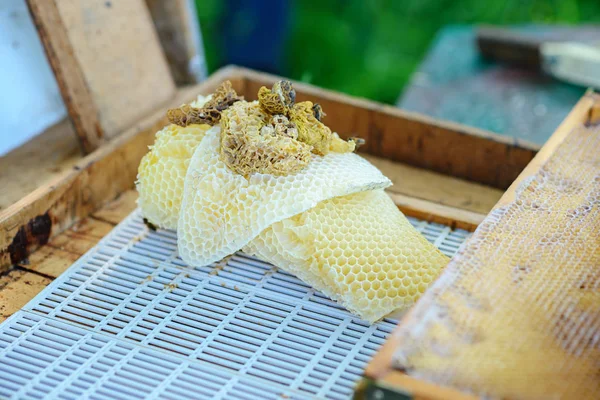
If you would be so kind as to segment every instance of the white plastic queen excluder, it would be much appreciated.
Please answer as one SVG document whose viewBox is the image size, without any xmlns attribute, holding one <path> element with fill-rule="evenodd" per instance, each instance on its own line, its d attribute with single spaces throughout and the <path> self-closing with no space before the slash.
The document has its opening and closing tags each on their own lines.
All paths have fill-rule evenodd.
<svg viewBox="0 0 600 400">
<path fill-rule="evenodd" d="M 241 253 L 213 265 L 191 269 L 177 256 L 176 233 L 168 231 L 149 231 L 142 222 L 139 212 L 135 212 L 28 304 L 0 326 L 0 397 L 14 399 L 266 399 L 345 399 L 349 398 L 366 365 L 394 328 L 396 322 L 388 319 L 372 325 L 361 321 L 303 282 L 271 265 Z M 452 256 L 468 236 L 468 232 L 409 218 L 415 227 L 446 254 Z"/>
</svg>

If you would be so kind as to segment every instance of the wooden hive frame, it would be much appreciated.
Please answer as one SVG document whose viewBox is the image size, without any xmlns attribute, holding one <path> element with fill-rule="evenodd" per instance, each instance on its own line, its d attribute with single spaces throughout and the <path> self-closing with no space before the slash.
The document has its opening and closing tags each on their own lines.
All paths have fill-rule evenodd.
<svg viewBox="0 0 600 400">
<path fill-rule="evenodd" d="M 475 397 L 449 387 L 443 387 L 411 377 L 404 372 L 393 367 L 392 362 L 393 354 L 402 344 L 402 336 L 392 334 L 388 340 L 371 361 L 365 371 L 365 378 L 359 386 L 356 397 L 360 399 L 367 398 L 399 398 L 398 395 L 416 399 L 439 400 L 446 399 L 467 400 Z M 589 90 L 577 104 L 534 158 L 518 176 L 496 204 L 494 208 L 504 207 L 514 201 L 518 188 L 521 184 L 534 176 L 553 155 L 561 143 L 579 126 L 591 126 L 600 124 L 600 95 Z M 413 324 L 413 316 L 410 311 L 399 324 Z M 573 160 L 576 164 L 579 160 Z"/>
<path fill-rule="evenodd" d="M 268 86 L 280 78 L 233 66 L 221 69 L 203 83 L 179 88 L 175 86 L 156 35 L 150 33 L 150 53 L 159 67 L 143 78 L 156 85 L 158 95 L 136 109 L 140 99 L 147 100 L 134 84 L 127 93 L 131 114 L 98 105 L 110 104 L 110 95 L 99 90 L 107 76 L 91 67 L 77 50 L 82 44 L 72 40 L 82 26 L 67 23 L 74 14 L 71 8 L 85 7 L 84 0 L 28 0 L 31 10 L 58 80 L 82 149 L 88 154 L 0 212 L 0 271 L 5 273 L 0 280 L 0 321 L 18 309 L 96 243 L 135 207 L 134 183 L 139 162 L 154 139 L 154 133 L 167 123 L 165 110 L 191 100 L 197 95 L 211 93 L 223 80 L 230 80 L 237 91 L 248 99 L 254 99 L 260 86 Z M 516 183 L 535 172 L 574 124 L 600 121 L 600 98 L 592 93 L 587 93 L 540 153 L 535 145 L 476 129 L 401 110 L 374 102 L 355 98 L 295 82 L 299 100 L 309 99 L 322 105 L 327 114 L 326 123 L 343 137 L 358 136 L 365 138 L 368 144 L 361 151 L 397 184 L 388 192 L 401 210 L 409 215 L 459 228 L 474 230 L 495 204 L 501 204 L 513 196 Z M 462 398 L 460 392 L 417 381 L 390 368 L 389 358 L 395 343 L 391 339 L 366 370 L 367 379 L 358 395 L 372 395 L 374 389 L 389 389 L 389 393 L 406 393 L 416 398 Z M 129 22 L 143 31 L 153 32 L 148 12 L 142 12 Z M 121 62 L 129 60 L 135 65 L 138 55 L 116 52 Z M 24 165 L 29 175 L 37 173 L 35 162 Z M 142 0 L 136 0 L 129 6 L 143 8 Z M 136 85 L 143 86 L 144 79 Z"/>
</svg>

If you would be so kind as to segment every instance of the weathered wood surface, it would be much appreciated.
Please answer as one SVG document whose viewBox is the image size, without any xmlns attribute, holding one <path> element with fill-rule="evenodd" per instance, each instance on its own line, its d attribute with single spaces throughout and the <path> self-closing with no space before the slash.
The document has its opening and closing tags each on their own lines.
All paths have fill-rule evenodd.
<svg viewBox="0 0 600 400">
<path fill-rule="evenodd" d="M 243 91 L 243 85 L 240 79 L 234 75 L 235 69 L 225 69 L 202 84 L 180 90 L 175 98 L 167 105 L 152 115 L 142 120 L 109 143 L 76 163 L 73 167 L 0 212 L 0 271 L 25 258 L 35 249 L 66 229 L 80 219 L 84 218 L 121 193 L 133 187 L 140 159 L 147 151 L 147 147 L 153 143 L 155 133 L 167 124 L 165 108 L 179 105 L 194 98 L 200 93 L 209 94 L 224 78 L 231 79 L 236 87 Z"/>
<path fill-rule="evenodd" d="M 424 169 L 366 154 L 361 155 L 377 167 L 386 176 L 393 182 L 393 186 L 388 188 L 388 192 L 425 200 L 442 205 L 486 215 L 493 207 L 503 194 L 502 190 L 483 185 Z"/>
<path fill-rule="evenodd" d="M 27 271 L 18 269 L 9 272 L 0 276 L 0 323 L 24 306 L 30 300 L 52 281 L 50 278 Z"/>
<path fill-rule="evenodd" d="M 0 207 L 0 212 L 50 180 L 59 176 L 74 165 L 81 157 L 79 145 L 75 136 L 72 124 L 66 119 L 49 128 L 23 145 L 0 157 Z"/>
<path fill-rule="evenodd" d="M 192 19 L 198 16 L 194 15 L 195 9 L 191 0 L 144 0 L 151 15 L 175 83 L 179 86 L 198 83 L 198 77 L 190 69 L 192 59 L 196 57 L 203 57 L 202 49 L 198 47 L 201 39 L 200 34 L 196 29 L 197 25 L 193 23 Z"/>
<path fill-rule="evenodd" d="M 487 215 L 429 201 L 388 191 L 387 193 L 398 207 L 405 215 L 415 217 L 428 222 L 433 222 L 443 224 L 449 226 L 454 229 L 462 229 L 470 231 L 474 231 Z"/>
<path fill-rule="evenodd" d="M 199 93 L 208 94 L 223 80 L 230 79 L 237 91 L 250 99 L 256 91 L 260 82 L 277 78 L 234 67 L 226 67 L 201 84 L 179 90 L 177 96 L 150 116 L 142 120 L 109 143 L 76 163 L 73 167 L 0 212 L 0 269 L 18 262 L 40 245 L 63 231 L 121 193 L 133 187 L 140 159 L 147 151 L 147 146 L 153 143 L 155 133 L 166 124 L 165 110 L 191 100 Z M 378 109 L 383 106 L 299 84 L 298 89 L 299 96 L 314 97 L 320 102 L 329 102 L 330 123 L 342 125 L 354 119 L 356 125 L 347 125 L 345 130 L 337 129 L 341 132 L 360 134 L 360 129 L 370 129 L 362 125 L 373 120 L 369 115 L 384 115 L 398 130 L 395 135 L 404 137 L 403 131 L 418 127 L 415 134 L 427 136 L 430 130 L 445 129 L 448 136 L 462 143 L 481 144 L 486 154 L 488 148 L 504 149 L 510 154 L 521 154 L 517 157 L 524 163 L 535 151 L 514 148 L 486 137 L 484 132 L 475 133 L 475 137 L 461 131 L 453 131 L 448 127 L 441 128 L 438 121 L 420 121 L 418 117 L 408 117 L 392 108 L 389 113 Z M 445 183 L 438 186 L 446 189 L 446 194 L 439 191 L 434 194 L 421 193 L 417 197 L 434 203 L 442 200 L 442 205 L 480 214 L 485 214 L 485 204 L 490 204 L 490 199 L 499 193 L 479 186 L 471 186 L 467 195 L 449 189 L 454 183 Z M 476 164 L 480 152 L 474 151 L 474 162 L 470 153 L 461 153 L 461 159 L 452 153 L 427 147 L 423 154 L 429 158 L 435 158 L 437 163 L 451 165 L 455 163 Z M 412 186 L 407 186 L 407 190 L 398 192 L 412 198 L 423 187 L 416 184 L 422 178 L 414 177 Z M 488 153 L 488 161 L 493 164 L 502 164 L 492 153 Z M 466 226 L 475 227 L 478 216 L 469 219 Z M 514 157 L 504 158 L 504 152 L 500 151 L 497 157 L 514 161 Z M 479 192 L 486 194 L 476 200 L 472 197 Z M 438 183 L 448 178 L 438 174 Z M 430 215 L 432 208 L 428 204 L 425 211 Z M 411 159 L 405 160 L 399 157 L 402 162 L 411 163 Z M 448 138 L 439 145 L 446 146 Z M 434 175 L 421 176 L 427 180 Z M 365 122 L 357 116 L 365 115 Z M 459 186 L 464 189 L 468 182 Z M 445 172 L 453 172 L 452 167 Z"/>
<path fill-rule="evenodd" d="M 58 82 L 64 100 L 83 149 L 87 154 L 99 147 L 105 139 L 114 137 L 140 120 L 175 96 L 176 90 L 149 13 L 143 0 L 114 1 L 54 0 L 28 0 L 30 10 Z"/>
<path fill-rule="evenodd" d="M 600 123 L 600 117 L 597 116 L 596 111 L 600 104 L 600 96 L 589 91 L 580 101 L 529 165 L 523 171 L 494 207 L 505 206 L 514 200 L 517 187 L 539 171 L 573 129 L 577 126 L 595 124 Z M 410 385 L 424 383 L 406 375 L 402 371 L 394 369 L 392 365 L 392 359 L 393 355 L 400 345 L 402 337 L 396 334 L 392 334 L 368 365 L 365 371 L 365 375 L 370 382 L 374 382 L 378 385 L 395 389 L 401 392 L 410 392 Z M 459 393 L 449 396 L 442 390 L 449 389 L 433 385 L 428 385 L 423 393 L 424 398 L 440 400 L 445 399 L 466 399 L 466 395 Z M 411 324 L 412 312 L 409 312 L 402 320 L 400 324 Z"/>
<path fill-rule="evenodd" d="M 56 78 L 65 104 L 72 119 L 81 148 L 84 153 L 89 153 L 100 146 L 104 138 L 104 132 L 101 126 L 95 99 L 87 85 L 84 72 L 79 64 L 70 41 L 67 29 L 62 20 L 57 4 L 52 0 L 28 0 L 28 5 L 39 35 Z"/>
<path fill-rule="evenodd" d="M 89 217 L 82 220 L 66 231 L 58 235 L 29 256 L 26 262 L 22 263 L 15 269 L 0 275 L 0 322 L 7 318 L 13 313 L 17 311 L 90 249 L 118 223 L 136 207 L 137 194 L 133 189 L 123 193 L 117 198 Z"/>
</svg>

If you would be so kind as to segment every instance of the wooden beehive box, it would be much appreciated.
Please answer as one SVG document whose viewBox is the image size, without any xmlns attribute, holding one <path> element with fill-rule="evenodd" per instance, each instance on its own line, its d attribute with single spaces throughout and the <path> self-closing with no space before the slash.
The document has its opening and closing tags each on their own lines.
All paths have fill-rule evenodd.
<svg viewBox="0 0 600 400">
<path fill-rule="evenodd" d="M 93 54 L 77 49 L 89 46 L 77 36 L 81 27 L 77 12 L 67 6 L 86 2 L 46 1 L 30 0 L 29 2 L 57 76 L 82 148 L 90 154 L 78 160 L 70 160 L 70 164 L 39 187 L 0 211 L 0 270 L 6 272 L 0 285 L 0 315 L 2 320 L 17 310 L 94 245 L 135 208 L 134 182 L 140 160 L 154 140 L 154 133 L 166 124 L 166 110 L 192 100 L 197 94 L 210 94 L 223 80 L 230 80 L 237 92 L 253 100 L 259 87 L 271 85 L 280 78 L 233 66 L 221 69 L 201 84 L 176 88 L 157 40 L 149 25 L 150 19 L 141 2 L 129 2 L 127 16 L 136 11 L 143 11 L 139 18 L 128 24 L 139 24 L 137 31 L 148 29 L 149 35 L 141 45 L 154 61 L 150 70 L 135 83 L 128 82 L 122 93 L 105 93 L 104 88 L 112 76 L 93 62 Z M 367 139 L 362 154 L 382 170 L 395 184 L 388 193 L 405 214 L 459 228 L 474 231 L 492 209 L 513 200 L 517 184 L 534 175 L 575 126 L 595 124 L 600 120 L 600 98 L 591 92 L 585 96 L 541 151 L 534 145 L 457 124 L 437 120 L 377 103 L 340 94 L 301 83 L 295 83 L 298 99 L 320 103 L 327 114 L 325 122 L 343 137 L 357 136 Z M 391 366 L 391 355 L 398 344 L 398 337 L 393 337 L 370 364 L 359 394 L 369 398 L 398 393 L 416 398 L 439 399 L 463 396 L 459 391 L 416 380 Z M 19 173 L 25 177 L 46 174 L 33 162 L 25 162 Z M 124 48 L 115 57 L 124 59 L 137 58 Z M 91 8 L 88 12 L 111 13 L 105 4 L 100 11 Z M 93 42 L 98 46 L 106 46 L 106 39 Z"/>
<path fill-rule="evenodd" d="M 536 146 L 483 131 L 410 113 L 385 105 L 332 92 L 296 82 L 295 86 L 299 100 L 310 99 L 321 104 L 326 111 L 328 125 L 343 137 L 358 136 L 366 139 L 366 144 L 361 150 L 362 154 L 376 165 L 396 183 L 389 193 L 405 214 L 473 231 L 504 192 L 536 154 Z M 158 107 L 156 111 L 79 161 L 65 172 L 2 211 L 0 220 L 3 235 L 0 239 L 3 268 L 19 262 L 41 245 L 133 187 L 139 161 L 153 142 L 155 132 L 167 123 L 165 109 L 191 100 L 199 93 L 208 94 L 224 80 L 230 80 L 237 92 L 252 100 L 261 86 L 269 85 L 282 78 L 232 66 L 221 69 L 203 83 L 180 89 L 175 97 L 166 104 Z M 26 166 L 35 174 L 36 166 L 32 163 Z"/>
</svg>

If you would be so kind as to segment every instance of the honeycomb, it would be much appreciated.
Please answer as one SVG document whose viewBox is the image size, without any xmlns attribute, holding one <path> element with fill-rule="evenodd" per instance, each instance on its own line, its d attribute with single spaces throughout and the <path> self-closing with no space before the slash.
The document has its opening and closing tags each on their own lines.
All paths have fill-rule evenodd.
<svg viewBox="0 0 600 400">
<path fill-rule="evenodd" d="M 259 90 L 258 95 L 258 99 L 261 106 L 266 112 L 273 115 L 280 114 L 284 115 L 288 114 L 290 109 L 294 104 L 296 96 L 295 90 L 293 88 L 291 82 L 285 80 L 276 82 L 271 90 L 263 86 Z"/>
<path fill-rule="evenodd" d="M 213 94 L 200 103 L 199 100 L 190 104 L 185 104 L 175 109 L 171 109 L 167 111 L 167 117 L 172 124 L 178 125 L 184 127 L 193 124 L 203 124 L 214 125 L 218 124 L 221 117 L 222 112 L 235 103 L 243 99 L 234 90 L 230 81 L 224 81 L 216 90 Z"/>
<path fill-rule="evenodd" d="M 442 385 L 456 387 L 485 398 L 521 399 L 600 399 L 600 127 L 578 127 L 567 136 L 543 167 L 529 179 L 525 180 L 510 203 L 492 211 L 451 262 L 443 273 L 411 311 L 410 319 L 401 325 L 395 334 L 403 339 L 393 358 L 394 365 L 412 376 Z"/>
<path fill-rule="evenodd" d="M 270 225 L 305 211 L 330 198 L 389 186 L 391 182 L 377 169 L 355 153 L 330 153 L 326 156 L 313 156 L 311 162 L 302 170 L 294 174 L 283 176 L 256 173 L 247 178 L 234 172 L 226 166 L 219 154 L 220 128 L 214 127 L 208 131 L 192 157 L 186 176 L 184 193 L 178 226 L 178 246 L 181 257 L 188 263 L 194 265 L 205 265 L 218 260 L 240 249 Z"/>
<path fill-rule="evenodd" d="M 258 102 L 238 102 L 222 113 L 221 122 L 222 131 L 220 149 L 222 161 L 235 173 L 247 177 L 254 173 L 280 175 L 285 175 L 297 172 L 306 167 L 311 159 L 311 147 L 297 140 L 297 131 L 295 126 L 291 125 L 285 116 L 281 115 L 272 116 L 266 114 Z"/>
<path fill-rule="evenodd" d="M 194 150 L 202 140 L 206 131 L 211 127 L 207 125 L 191 125 L 184 127 L 171 124 L 157 133 L 154 145 L 150 147 L 150 151 L 142 158 L 138 170 L 136 185 L 139 194 L 138 204 L 147 220 L 160 228 L 176 229 L 183 192 L 183 185 L 188 166 Z M 197 101 L 203 101 L 202 97 Z"/>
<path fill-rule="evenodd" d="M 341 153 L 346 152 L 351 152 L 355 150 L 355 145 L 354 141 L 343 141 L 337 134 L 333 132 L 316 117 L 322 117 L 322 111 L 318 105 L 315 112 L 313 103 L 309 101 L 305 101 L 294 105 L 289 112 L 289 119 L 297 126 L 298 134 L 298 140 L 313 147 L 312 152 L 319 155 L 325 155 L 332 151 Z"/>
<path fill-rule="evenodd" d="M 356 142 L 345 142 L 319 121 L 324 114 L 320 106 L 307 102 L 294 104 L 295 94 L 289 82 L 283 81 L 274 85 L 273 90 L 262 90 L 261 98 L 267 105 L 256 102 L 234 101 L 219 109 L 220 98 L 235 99 L 227 85 L 212 97 L 203 97 L 170 113 L 170 119 L 178 116 L 180 125 L 171 124 L 157 133 L 155 143 L 140 164 L 136 185 L 140 195 L 138 202 L 144 216 L 153 224 L 163 228 L 178 229 L 178 246 L 180 255 L 189 265 L 205 265 L 225 257 L 242 248 L 295 274 L 366 320 L 372 322 L 395 310 L 408 307 L 425 289 L 448 260 L 415 230 L 382 190 L 392 183 L 368 162 L 352 152 Z M 205 115 L 198 119 L 192 113 L 218 111 L 210 121 Z M 189 124 L 193 121 L 207 121 L 217 126 Z"/>
<path fill-rule="evenodd" d="M 436 277 L 448 261 L 447 257 L 418 233 L 383 190 L 378 189 L 325 200 L 307 211 L 271 225 L 245 247 L 244 251 L 264 259 L 293 274 L 336 301 L 363 319 L 372 323 L 393 311 L 410 307 Z"/>
<path fill-rule="evenodd" d="M 344 141 L 336 134 L 320 121 L 326 115 L 320 105 L 307 101 L 295 104 L 296 94 L 290 81 L 279 81 L 274 84 L 272 89 L 268 89 L 264 86 L 260 88 L 258 95 L 259 103 L 261 107 L 267 114 L 276 115 L 281 115 L 288 118 L 291 124 L 296 127 L 297 135 L 297 139 L 301 142 L 311 146 L 311 151 L 316 154 L 321 155 L 325 155 L 332 151 L 341 153 L 354 151 L 356 147 L 354 141 Z"/>
</svg>

